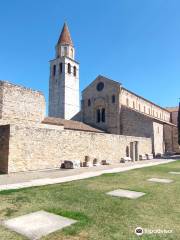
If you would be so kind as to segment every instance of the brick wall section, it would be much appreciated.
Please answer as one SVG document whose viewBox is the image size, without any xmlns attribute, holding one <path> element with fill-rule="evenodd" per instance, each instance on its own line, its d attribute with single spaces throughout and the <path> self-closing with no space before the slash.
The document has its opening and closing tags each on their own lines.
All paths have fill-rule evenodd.
<svg viewBox="0 0 180 240">
<path fill-rule="evenodd" d="M 96 158 L 100 160 L 107 159 L 113 162 L 119 162 L 120 159 L 126 155 L 126 147 L 130 146 L 130 142 L 135 141 L 139 141 L 139 154 L 152 153 L 152 146 L 151 139 L 147 138 L 142 138 L 123 136 L 101 133 L 94 133 L 81 131 L 65 130 L 60 129 L 58 126 L 55 127 L 48 125 L 41 124 L 40 126 L 29 127 L 21 125 L 16 125 L 12 124 L 11 127 L 9 165 L 9 172 L 13 172 L 33 170 L 48 169 L 59 168 L 61 164 L 64 160 L 79 160 L 84 161 L 84 158 L 87 154 L 91 159 Z"/>
<path fill-rule="evenodd" d="M 36 91 L 20 86 L 12 84 L 8 82 L 0 81 L 0 115 L 1 119 L 10 121 L 15 119 L 18 120 L 37 122 L 39 122 L 39 123 L 44 119 L 45 115 L 45 99 L 43 94 L 38 91 Z M 3 103 L 3 108 L 2 106 Z"/>
<path fill-rule="evenodd" d="M 10 129 L 10 125 L 3 125 L 5 126 L 0 126 L 0 172 L 7 173 L 8 171 L 8 163 L 9 147 L 9 137 Z"/>
</svg>

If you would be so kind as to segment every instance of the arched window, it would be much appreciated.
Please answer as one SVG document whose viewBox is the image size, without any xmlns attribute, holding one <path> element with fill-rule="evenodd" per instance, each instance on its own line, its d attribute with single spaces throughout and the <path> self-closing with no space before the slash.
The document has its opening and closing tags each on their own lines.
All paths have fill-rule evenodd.
<svg viewBox="0 0 180 240">
<path fill-rule="evenodd" d="M 73 68 L 73 74 L 75 77 L 77 73 L 77 69 L 75 65 Z"/>
<path fill-rule="evenodd" d="M 146 107 L 144 105 L 144 113 L 146 113 Z"/>
<path fill-rule="evenodd" d="M 129 106 L 129 99 L 127 97 L 126 101 L 126 105 Z"/>
<path fill-rule="evenodd" d="M 73 49 L 71 47 L 71 58 L 73 58 Z"/>
<path fill-rule="evenodd" d="M 139 103 L 139 111 L 141 111 L 141 105 Z"/>
<path fill-rule="evenodd" d="M 149 107 L 149 116 L 151 114 L 150 109 Z"/>
<path fill-rule="evenodd" d="M 96 116 L 97 120 L 96 118 L 97 122 L 98 123 L 99 123 L 101 119 L 101 118 L 100 114 L 101 116 L 100 109 L 97 109 Z"/>
<path fill-rule="evenodd" d="M 112 95 L 112 103 L 115 103 L 115 95 Z"/>
<path fill-rule="evenodd" d="M 63 64 L 61 62 L 59 65 L 59 73 L 62 73 L 63 69 Z"/>
<path fill-rule="evenodd" d="M 56 65 L 53 65 L 53 76 L 57 75 L 56 74 Z"/>
<path fill-rule="evenodd" d="M 68 73 L 71 74 L 71 66 L 69 62 L 68 65 Z"/>
<path fill-rule="evenodd" d="M 66 46 L 64 48 L 64 56 L 67 56 L 68 54 L 68 50 Z"/>
<path fill-rule="evenodd" d="M 106 109 L 102 108 L 102 122 L 105 122 L 105 110 Z"/>
<path fill-rule="evenodd" d="M 91 106 L 91 101 L 92 100 L 88 99 L 88 106 Z"/>
</svg>

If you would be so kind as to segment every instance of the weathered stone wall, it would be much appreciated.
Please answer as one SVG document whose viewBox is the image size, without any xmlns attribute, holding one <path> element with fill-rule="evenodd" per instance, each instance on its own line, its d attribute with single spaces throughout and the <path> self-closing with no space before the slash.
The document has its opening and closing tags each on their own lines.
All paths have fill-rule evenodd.
<svg viewBox="0 0 180 240">
<path fill-rule="evenodd" d="M 178 143 L 178 131 L 177 127 L 173 126 L 172 126 L 165 124 L 164 127 L 164 135 L 165 147 L 165 151 L 168 152 L 173 152 L 180 153 L 180 149 Z"/>
<path fill-rule="evenodd" d="M 56 126 L 44 125 L 42 124 L 38 126 L 30 127 L 12 124 L 10 129 L 9 158 L 9 172 L 27 171 L 31 170 L 48 169 L 59 168 L 61 164 L 64 160 L 74 160 L 78 159 L 83 162 L 86 155 L 90 156 L 91 159 L 96 158 L 100 160 L 107 159 L 113 162 L 119 162 L 122 157 L 126 156 L 126 147 L 130 146 L 130 142 L 138 141 L 139 150 L 139 154 L 152 153 L 152 146 L 151 139 L 147 138 L 141 138 L 124 136 L 101 133 L 93 133 L 80 131 L 64 130 Z"/>
<path fill-rule="evenodd" d="M 163 154 L 164 152 L 164 141 L 163 130 L 163 126 L 164 125 L 159 122 L 155 122 L 155 120 L 151 118 L 140 113 L 139 112 L 124 106 L 121 106 L 120 119 L 120 126 L 121 134 L 124 135 L 134 136 L 141 137 L 148 137 L 152 139 L 153 145 L 153 152 L 155 155 L 159 153 Z"/>
<path fill-rule="evenodd" d="M 147 116 L 143 115 L 136 111 L 124 106 L 121 106 L 120 119 L 120 133 L 123 135 L 135 136 L 140 137 L 153 137 L 153 123 L 152 119 L 148 118 Z"/>
<path fill-rule="evenodd" d="M 3 125 L 5 126 L 0 126 L 0 172 L 6 173 L 8 170 L 8 163 L 9 147 L 9 139 L 10 129 L 10 125 Z"/>
<path fill-rule="evenodd" d="M 9 122 L 16 120 L 25 121 L 39 122 L 39 123 L 44 119 L 45 115 L 45 99 L 43 94 L 38 91 L 36 91 L 20 86 L 12 84 L 8 82 L 0 81 L 0 116 L 2 120 L 6 120 Z"/>
<path fill-rule="evenodd" d="M 178 115 L 178 111 L 173 111 L 175 112 L 171 112 L 171 116 L 172 122 L 173 124 L 177 125 Z"/>
<path fill-rule="evenodd" d="M 178 128 L 174 126 L 172 127 L 173 131 L 173 152 L 180 153 L 180 147 L 178 143 Z"/>
</svg>

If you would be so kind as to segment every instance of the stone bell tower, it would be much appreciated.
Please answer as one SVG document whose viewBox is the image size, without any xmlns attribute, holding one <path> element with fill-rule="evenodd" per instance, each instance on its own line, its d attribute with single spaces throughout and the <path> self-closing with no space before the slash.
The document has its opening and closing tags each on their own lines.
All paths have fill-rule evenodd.
<svg viewBox="0 0 180 240">
<path fill-rule="evenodd" d="M 66 119 L 71 119 L 79 112 L 80 108 L 79 104 L 80 99 L 79 90 L 79 63 L 75 61 L 75 51 L 68 28 L 67 24 L 65 23 L 56 46 L 56 54 L 55 59 L 50 61 L 50 67 L 49 90 L 49 117 L 58 117 Z"/>
</svg>

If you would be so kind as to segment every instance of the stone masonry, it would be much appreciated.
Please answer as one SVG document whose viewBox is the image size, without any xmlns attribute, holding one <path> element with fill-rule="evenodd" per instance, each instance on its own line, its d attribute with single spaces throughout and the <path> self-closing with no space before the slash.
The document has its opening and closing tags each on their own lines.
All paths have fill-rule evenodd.
<svg viewBox="0 0 180 240">
<path fill-rule="evenodd" d="M 44 119 L 45 115 L 45 100 L 44 96 L 41 92 L 32 90 L 24 87 L 13 84 L 8 82 L 0 81 L 0 113 L 1 121 L 8 122 L 18 121 L 19 122 L 21 121 L 40 122 Z"/>
<path fill-rule="evenodd" d="M 47 169 L 60 168 L 61 164 L 64 160 L 77 160 L 84 161 L 85 156 L 90 156 L 91 161 L 96 157 L 99 161 L 104 160 L 109 160 L 115 163 L 120 162 L 121 158 L 126 156 L 126 150 L 127 146 L 130 146 L 130 143 L 135 141 L 139 143 L 139 154 L 151 153 L 152 149 L 151 138 L 143 138 L 123 136 L 103 133 L 97 133 L 81 131 L 65 130 L 61 127 L 57 126 L 42 124 L 31 126 L 27 126 L 12 124 L 9 126 L 0 126 L 0 131 L 5 135 L 10 127 L 10 138 L 2 143 L 4 151 L 0 159 L 0 171 L 7 172 L 14 172 L 34 170 Z M 7 150 L 7 149 L 9 149 L 9 155 Z M 6 168 L 8 163 L 8 169 Z"/>
</svg>

